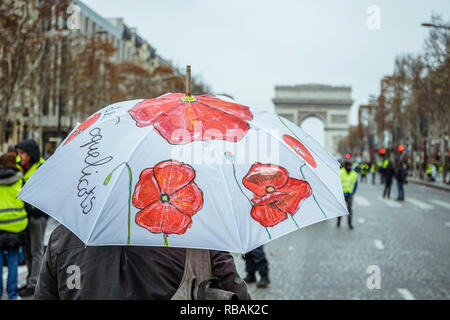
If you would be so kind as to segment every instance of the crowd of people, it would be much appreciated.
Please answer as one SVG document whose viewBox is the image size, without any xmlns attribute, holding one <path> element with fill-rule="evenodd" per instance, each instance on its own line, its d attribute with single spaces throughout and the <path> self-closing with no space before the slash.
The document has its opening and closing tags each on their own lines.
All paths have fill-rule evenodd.
<svg viewBox="0 0 450 320">
<path fill-rule="evenodd" d="M 391 199 L 391 188 L 395 179 L 397 186 L 397 201 L 404 201 L 405 199 L 404 185 L 409 182 L 407 181 L 408 173 L 408 166 L 406 162 L 400 161 L 395 164 L 391 161 L 386 159 L 381 161 L 368 163 L 369 162 L 354 162 L 352 166 L 356 173 L 357 173 L 361 176 L 360 181 L 362 183 L 367 183 L 367 177 L 370 173 L 372 180 L 372 184 L 376 184 L 377 173 L 380 178 L 380 184 L 385 185 L 382 194 L 383 198 Z"/>
<path fill-rule="evenodd" d="M 8 152 L 0 156 L 0 266 L 2 270 L 4 263 L 8 264 L 8 274 L 6 290 L 9 299 L 14 300 L 33 295 L 37 284 L 42 259 L 44 252 L 44 237 L 48 216 L 37 208 L 23 202 L 17 195 L 25 184 L 44 162 L 38 145 L 35 140 L 28 139 L 8 148 Z M 28 271 L 26 284 L 18 289 L 18 267 L 22 255 Z M 0 298 L 3 293 L 3 278 L 0 278 Z"/>
<path fill-rule="evenodd" d="M 358 187 L 358 180 L 362 183 L 367 183 L 367 176 L 371 175 L 372 184 L 376 184 L 377 173 L 380 177 L 380 184 L 384 185 L 382 197 L 390 199 L 391 195 L 391 188 L 394 178 L 397 182 L 397 188 L 398 192 L 397 201 L 404 201 L 405 197 L 404 184 L 407 184 L 408 168 L 406 162 L 399 162 L 395 165 L 387 159 L 382 161 L 367 163 L 369 162 L 356 162 L 344 161 L 340 170 L 340 177 L 348 212 L 348 225 L 350 230 L 353 230 L 352 217 L 352 209 L 353 197 L 355 194 Z M 337 217 L 337 227 L 340 227 L 341 221 L 341 217 Z"/>
</svg>

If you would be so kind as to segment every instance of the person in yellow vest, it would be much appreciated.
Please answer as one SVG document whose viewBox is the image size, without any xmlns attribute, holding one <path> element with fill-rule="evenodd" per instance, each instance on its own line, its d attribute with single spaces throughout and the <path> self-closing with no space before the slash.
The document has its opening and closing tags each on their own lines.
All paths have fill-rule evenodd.
<svg viewBox="0 0 450 320">
<path fill-rule="evenodd" d="M 361 183 L 366 182 L 367 178 L 367 174 L 369 173 L 369 166 L 366 162 L 362 162 L 360 168 L 361 179 Z"/>
<path fill-rule="evenodd" d="M 381 160 L 377 162 L 377 169 L 380 175 L 380 184 L 383 184 L 384 182 L 384 178 L 383 171 L 384 171 L 383 167 L 383 163 Z"/>
<path fill-rule="evenodd" d="M 352 170 L 352 164 L 349 162 L 345 162 L 344 167 L 340 169 L 340 177 L 348 212 L 349 212 L 348 219 L 348 225 L 350 229 L 353 229 L 352 222 L 352 200 L 357 188 L 358 182 L 358 175 L 356 171 Z M 341 217 L 338 217 L 337 223 L 337 227 L 340 227 Z"/>
<path fill-rule="evenodd" d="M 8 265 L 8 276 L 6 289 L 9 300 L 15 300 L 19 298 L 18 293 L 18 274 L 19 252 L 19 247 L 26 243 L 26 234 L 25 230 L 28 223 L 27 214 L 25 210 L 23 201 L 16 197 L 20 191 L 23 183 L 22 179 L 23 175 L 16 167 L 16 155 L 13 153 L 7 153 L 0 156 L 0 270 L 2 270 L 4 260 L 6 260 Z M 0 299 L 3 293 L 3 276 L 0 276 Z"/>
<path fill-rule="evenodd" d="M 7 153 L 14 154 L 14 155 L 16 158 L 16 167 L 19 171 L 23 172 L 23 170 L 21 166 L 20 165 L 21 158 L 20 157 L 17 153 L 15 145 L 10 145 L 9 147 L 8 145 Z"/>
<path fill-rule="evenodd" d="M 431 181 L 432 175 L 432 164 L 430 163 L 428 163 L 426 170 L 426 174 L 428 177 L 428 181 Z"/>
<path fill-rule="evenodd" d="M 21 297 L 33 296 L 39 274 L 42 259 L 44 252 L 44 241 L 45 231 L 47 224 L 48 216 L 44 213 L 35 207 L 25 203 L 25 209 L 28 215 L 29 221 L 27 232 L 29 241 L 24 248 L 24 256 L 28 271 L 27 281 L 26 285 L 20 288 L 18 292 Z M 34 140 L 29 139 L 20 142 L 16 146 L 16 150 L 21 159 L 20 165 L 23 169 L 24 180 L 25 184 L 29 179 L 44 162 L 44 160 L 41 155 L 38 145 Z"/>
<path fill-rule="evenodd" d="M 374 162 L 372 162 L 370 167 L 370 171 L 372 176 L 372 184 L 375 185 L 376 183 L 376 166 Z"/>
</svg>

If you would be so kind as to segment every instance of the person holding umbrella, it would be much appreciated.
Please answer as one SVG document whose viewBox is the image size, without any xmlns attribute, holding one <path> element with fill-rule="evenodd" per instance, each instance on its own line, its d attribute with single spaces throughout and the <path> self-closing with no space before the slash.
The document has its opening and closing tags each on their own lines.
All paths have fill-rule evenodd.
<svg viewBox="0 0 450 320">
<path fill-rule="evenodd" d="M 340 174 L 343 191 L 345 200 L 349 214 L 348 217 L 348 225 L 351 230 L 353 229 L 352 222 L 352 200 L 357 188 L 358 182 L 358 175 L 356 171 L 352 170 L 352 165 L 348 160 L 344 164 L 344 168 L 340 168 Z M 337 223 L 337 227 L 340 227 L 341 217 L 338 217 Z"/>
<path fill-rule="evenodd" d="M 142 299 L 155 300 L 181 299 L 186 300 L 249 300 L 250 296 L 245 283 L 237 273 L 233 258 L 229 253 L 221 251 L 178 248 L 157 247 L 119 246 L 104 247 L 98 246 L 87 246 L 65 227 L 60 225 L 51 234 L 33 300 L 75 300 L 79 299 L 90 300 L 123 300 L 127 299 L 138 300 Z"/>
<path fill-rule="evenodd" d="M 25 202 L 25 209 L 29 218 L 29 223 L 27 228 L 29 240 L 24 248 L 24 256 L 28 271 L 27 284 L 19 289 L 19 295 L 22 297 L 32 296 L 36 285 L 42 259 L 44 248 L 44 237 L 48 216 L 40 210 L 33 206 Z M 30 178 L 44 162 L 37 143 L 31 139 L 30 139 L 19 142 L 16 146 L 17 153 L 20 158 L 20 165 L 23 170 L 23 179 L 25 184 Z"/>
<path fill-rule="evenodd" d="M 197 279 L 194 288 L 202 296 L 210 295 L 204 288 L 217 289 L 220 285 L 224 291 L 236 292 L 224 279 L 235 279 L 233 265 L 226 252 L 245 254 L 264 244 L 310 224 L 348 214 L 339 179 L 339 165 L 335 158 L 299 127 L 278 115 L 253 108 L 216 95 L 192 95 L 190 91 L 190 66 L 187 67 L 187 93 L 168 93 L 158 98 L 132 100 L 98 110 L 74 129 L 59 147 L 56 152 L 23 188 L 19 198 L 42 209 L 74 234 L 55 230 L 50 241 L 43 268 L 50 277 L 41 274 L 37 297 L 42 297 L 40 287 L 50 284 L 51 288 L 63 287 L 69 273 L 72 287 L 82 291 L 81 295 L 94 298 L 104 296 L 171 298 L 183 296 L 175 288 L 193 288 L 185 281 L 180 285 L 185 269 L 189 279 Z M 273 138 L 281 150 L 263 158 L 258 151 L 266 147 L 261 143 L 250 143 L 254 133 Z M 203 147 L 214 147 L 214 157 L 197 161 L 179 151 L 194 144 Z M 209 262 L 211 267 L 196 268 L 191 261 Z M 268 133 L 268 128 L 278 129 L 278 138 Z M 142 280 L 144 284 L 129 288 L 126 283 L 138 283 Z M 145 268 L 140 256 L 150 260 Z M 157 292 L 149 292 L 146 288 L 151 284 Z M 53 296 L 64 296 L 64 292 L 57 291 Z M 208 274 L 217 275 L 218 280 L 212 280 Z M 256 158 L 248 158 L 248 154 L 256 154 Z M 147 279 L 152 273 L 157 278 Z M 66 297 L 77 297 L 75 292 Z M 158 260 L 152 267 L 152 258 Z"/>
</svg>

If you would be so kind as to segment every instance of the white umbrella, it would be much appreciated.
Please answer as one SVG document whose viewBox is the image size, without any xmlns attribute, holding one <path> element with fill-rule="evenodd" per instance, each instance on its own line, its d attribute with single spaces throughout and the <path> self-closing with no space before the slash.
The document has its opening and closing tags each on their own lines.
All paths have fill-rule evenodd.
<svg viewBox="0 0 450 320">
<path fill-rule="evenodd" d="M 266 111 L 241 105 L 227 98 L 208 95 L 196 97 L 182 94 L 168 94 L 156 99 L 125 101 L 101 109 L 77 127 L 29 180 L 19 195 L 20 198 L 45 212 L 76 234 L 86 245 L 105 246 L 113 245 L 166 246 L 222 250 L 240 253 L 245 253 L 271 240 L 320 221 L 348 214 L 343 195 L 339 173 L 339 163 L 315 140 L 292 122 Z"/>
</svg>

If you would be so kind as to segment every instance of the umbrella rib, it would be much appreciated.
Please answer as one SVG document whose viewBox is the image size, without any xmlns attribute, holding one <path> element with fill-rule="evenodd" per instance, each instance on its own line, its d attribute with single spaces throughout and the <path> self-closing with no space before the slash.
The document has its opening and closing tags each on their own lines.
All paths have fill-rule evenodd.
<svg viewBox="0 0 450 320">
<path fill-rule="evenodd" d="M 122 173 L 126 166 L 122 166 L 118 175 L 111 188 L 111 191 L 104 201 L 92 227 L 90 231 L 86 241 L 85 244 L 88 245 L 93 232 L 97 224 L 104 207 L 116 185 L 119 179 L 118 179 Z M 153 125 L 152 127 L 151 125 L 151 130 L 147 130 L 143 135 L 141 139 L 137 144 L 126 161 L 122 161 L 122 162 L 126 162 L 128 163 L 130 161 L 131 157 L 138 148 L 147 137 L 149 133 L 153 132 L 155 130 Z"/>
<path fill-rule="evenodd" d="M 338 200 L 334 194 L 329 188 L 322 180 L 317 174 L 317 173 L 308 166 L 307 166 L 313 173 L 318 179 L 320 182 L 337 201 L 340 205 L 340 206 L 346 210 L 347 210 L 347 208 L 343 206 L 343 204 Z M 261 130 L 265 132 L 272 137 L 279 141 L 281 144 L 282 145 L 297 157 L 299 157 L 299 156 L 293 149 L 289 148 L 276 136 L 272 134 L 268 131 L 264 129 L 265 128 L 258 126 L 254 126 Z"/>
</svg>

